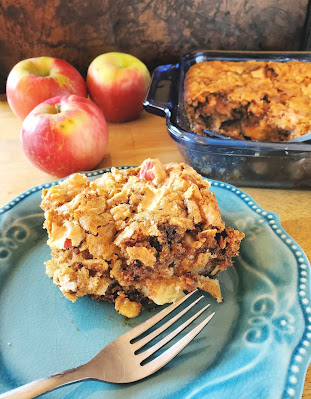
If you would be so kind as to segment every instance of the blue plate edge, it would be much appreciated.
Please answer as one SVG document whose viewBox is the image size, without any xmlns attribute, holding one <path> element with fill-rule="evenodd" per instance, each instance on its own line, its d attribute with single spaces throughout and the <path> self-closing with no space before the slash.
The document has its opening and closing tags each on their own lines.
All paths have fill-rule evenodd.
<svg viewBox="0 0 311 399">
<path fill-rule="evenodd" d="M 300 252 L 299 258 L 303 258 L 309 272 L 310 263 L 305 253 L 298 243 L 294 241 L 292 237 L 288 234 L 281 224 L 279 215 L 274 212 L 266 210 L 259 205 L 247 193 L 231 184 L 203 177 L 206 180 L 210 182 L 212 187 L 228 190 L 240 198 L 248 207 L 251 211 L 258 215 L 259 213 L 264 218 L 272 231 L 279 237 L 292 253 L 297 263 L 297 272 L 299 273 L 297 255 L 294 253 L 298 251 Z M 306 350 L 305 356 L 308 358 L 302 363 L 298 364 L 304 367 L 300 371 L 301 380 L 295 383 L 296 395 L 299 387 L 300 398 L 303 391 L 306 373 L 311 361 L 311 344 L 307 347 L 303 346 L 303 341 L 309 340 L 306 336 L 307 332 L 311 332 L 311 315 L 308 315 L 307 308 L 310 304 L 304 304 L 301 296 L 297 295 L 299 304 L 303 314 L 305 322 L 305 329 L 299 342 L 293 351 L 287 372 L 282 399 L 292 397 L 288 393 L 289 378 L 288 378 L 290 369 L 293 367 L 293 359 L 299 352 L 300 347 Z M 42 184 L 37 185 L 25 191 L 17 196 L 0 208 L 0 221 L 5 213 L 9 211 L 15 206 L 21 203 L 24 199 L 37 192 L 45 188 L 49 188 L 60 183 L 69 176 Z M 111 167 L 90 171 L 85 171 L 77 172 L 85 175 L 88 177 L 95 177 L 111 171 Z M 307 278 L 309 290 L 309 301 L 311 298 L 311 284 L 310 273 L 307 272 L 306 278 Z M 129 169 L 134 166 L 117 166 L 116 169 L 123 170 Z M 297 277 L 297 285 L 299 285 L 299 275 Z M 290 244 L 285 241 L 290 239 Z M 276 227 L 271 227 L 271 221 L 273 221 L 272 225 Z M 278 234 L 276 230 L 282 230 Z M 291 247 L 295 245 L 295 250 Z M 286 237 L 282 239 L 281 235 Z"/>
<path fill-rule="evenodd" d="M 295 252 L 300 251 L 301 255 L 299 257 L 303 258 L 308 270 L 310 269 L 310 263 L 305 253 L 298 243 L 286 232 L 281 223 L 279 215 L 274 212 L 266 210 L 259 205 L 253 198 L 242 190 L 229 183 L 222 182 L 215 180 L 202 177 L 210 182 L 212 186 L 230 191 L 236 195 L 257 215 L 257 211 L 254 209 L 260 209 L 262 217 L 266 219 L 267 223 L 270 228 L 284 243 L 292 253 L 297 263 L 297 271 L 299 274 L 297 256 L 296 256 Z M 306 334 L 311 332 L 311 318 L 306 309 L 309 305 L 302 302 L 303 298 L 297 294 L 299 304 L 303 314 L 305 322 L 305 329 L 299 342 L 293 351 L 287 372 L 287 375 L 283 392 L 282 399 L 293 397 L 288 392 L 290 388 L 288 388 L 290 371 L 294 364 L 293 358 L 298 355 L 300 348 L 304 348 L 306 351 L 307 360 L 302 363 L 303 365 L 302 372 L 300 368 L 302 378 L 299 384 L 295 384 L 295 396 L 298 392 L 300 398 L 302 396 L 306 374 L 311 361 L 311 343 L 306 349 L 302 343 L 304 341 L 311 341 L 306 336 Z M 310 273 L 307 272 L 306 277 L 308 281 L 309 293 L 309 301 L 310 303 L 311 285 Z M 297 277 L 297 293 L 299 290 L 299 275 Z M 276 225 L 276 228 L 272 228 L 270 221 L 273 221 L 272 225 Z M 280 235 L 285 235 L 286 238 L 282 239 Z M 295 251 L 291 246 L 296 246 Z M 275 231 L 279 229 L 281 233 Z M 289 239 L 291 243 L 285 241 Z M 299 391 L 297 388 L 299 385 Z"/>
</svg>

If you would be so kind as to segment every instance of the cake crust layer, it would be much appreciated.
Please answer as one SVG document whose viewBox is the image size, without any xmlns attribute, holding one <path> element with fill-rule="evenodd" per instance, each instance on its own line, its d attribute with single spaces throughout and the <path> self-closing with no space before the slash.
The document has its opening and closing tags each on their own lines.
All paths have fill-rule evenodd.
<svg viewBox="0 0 311 399">
<path fill-rule="evenodd" d="M 147 159 L 140 167 L 123 170 L 112 168 L 111 173 L 106 173 L 98 179 L 89 182 L 83 174 L 72 175 L 58 185 L 43 190 L 41 207 L 45 212 L 45 227 L 49 234 L 48 244 L 52 250 L 52 258 L 46 262 L 46 272 L 59 287 L 65 297 L 73 301 L 82 296 L 90 295 L 93 299 L 114 302 L 117 310 L 128 317 L 136 317 L 141 310 L 143 303 L 154 303 L 159 305 L 176 301 L 184 295 L 184 291 L 190 291 L 199 288 L 208 292 L 220 302 L 222 298 L 219 283 L 216 277 L 223 270 L 232 264 L 232 257 L 237 256 L 243 234 L 225 225 L 222 219 L 215 196 L 209 189 L 209 183 L 187 165 L 173 163 L 164 165 L 157 159 Z"/>
<path fill-rule="evenodd" d="M 187 73 L 185 83 L 185 100 L 188 117 L 192 127 L 198 134 L 204 135 L 204 129 L 239 139 L 266 141 L 287 141 L 301 136 L 311 131 L 311 63 L 298 61 L 280 62 L 250 60 L 252 61 L 206 61 L 193 65 Z"/>
</svg>

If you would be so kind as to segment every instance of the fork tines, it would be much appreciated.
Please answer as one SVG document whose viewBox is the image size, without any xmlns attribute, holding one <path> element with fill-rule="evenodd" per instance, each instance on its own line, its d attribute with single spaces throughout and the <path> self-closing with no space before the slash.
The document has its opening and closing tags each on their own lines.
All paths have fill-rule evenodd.
<svg viewBox="0 0 311 399">
<path fill-rule="evenodd" d="M 182 338 L 163 353 L 146 364 L 142 365 L 143 362 L 174 338 L 203 313 L 210 305 L 208 304 L 201 309 L 158 342 L 146 350 L 136 355 L 139 359 L 140 363 L 144 368 L 148 368 L 148 374 L 153 373 L 176 356 L 204 327 L 212 318 L 214 316 L 215 312 L 211 314 Z M 169 306 L 148 320 L 133 329 L 126 334 L 127 338 L 131 340 L 132 348 L 135 353 L 159 335 L 166 330 L 184 315 L 200 301 L 204 297 L 203 295 L 199 297 L 162 325 L 147 335 L 140 338 L 140 337 L 176 309 L 196 292 L 197 290 L 183 297 L 181 300 Z"/>
</svg>

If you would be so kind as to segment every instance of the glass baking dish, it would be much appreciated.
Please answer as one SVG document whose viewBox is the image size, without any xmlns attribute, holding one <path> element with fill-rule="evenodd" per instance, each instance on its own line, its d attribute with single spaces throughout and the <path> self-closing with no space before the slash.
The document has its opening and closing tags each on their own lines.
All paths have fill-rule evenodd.
<svg viewBox="0 0 311 399">
<path fill-rule="evenodd" d="M 177 64 L 161 65 L 154 70 L 149 90 L 144 101 L 144 107 L 147 112 L 165 117 L 168 131 L 170 135 L 175 141 L 186 162 L 192 166 L 201 174 L 209 178 L 219 180 L 240 186 L 282 188 L 311 188 L 311 139 L 309 133 L 296 142 L 264 142 L 217 138 L 197 135 L 191 131 L 184 105 L 184 84 L 185 76 L 190 66 L 196 63 L 208 60 L 221 60 L 236 61 L 257 60 L 285 62 L 292 60 L 297 60 L 307 62 L 311 62 L 311 52 L 255 52 L 199 51 L 184 55 Z"/>
</svg>

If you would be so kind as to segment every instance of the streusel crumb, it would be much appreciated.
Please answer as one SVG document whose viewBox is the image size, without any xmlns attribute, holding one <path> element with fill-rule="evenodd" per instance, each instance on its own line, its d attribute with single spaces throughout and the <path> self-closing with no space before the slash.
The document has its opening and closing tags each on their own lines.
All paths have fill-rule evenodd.
<svg viewBox="0 0 311 399">
<path fill-rule="evenodd" d="M 198 288 L 208 292 L 219 301 L 223 301 L 217 276 L 220 272 L 232 264 L 232 257 L 237 256 L 241 240 L 244 234 L 224 225 L 215 196 L 209 189 L 209 183 L 205 180 L 188 165 L 173 163 L 165 165 L 156 159 L 147 159 L 140 167 L 123 170 L 112 168 L 111 173 L 106 173 L 96 180 L 90 181 L 83 174 L 74 174 L 58 184 L 43 190 L 41 206 L 45 213 L 44 227 L 48 230 L 48 244 L 52 251 L 52 258 L 46 262 L 46 271 L 67 298 L 74 302 L 79 297 L 90 295 L 93 299 L 114 302 L 117 310 L 126 317 L 136 317 L 144 304 L 153 303 L 160 305 L 178 300 L 183 296 L 185 291 L 192 291 Z"/>
<path fill-rule="evenodd" d="M 185 100 L 187 112 L 192 127 L 198 134 L 203 135 L 205 130 L 223 134 L 238 139 L 266 141 L 287 141 L 301 136 L 311 131 L 310 109 L 311 95 L 311 63 L 298 61 L 281 62 L 269 61 L 220 61 L 216 60 L 197 63 L 191 67 L 187 73 L 185 83 Z"/>
</svg>

